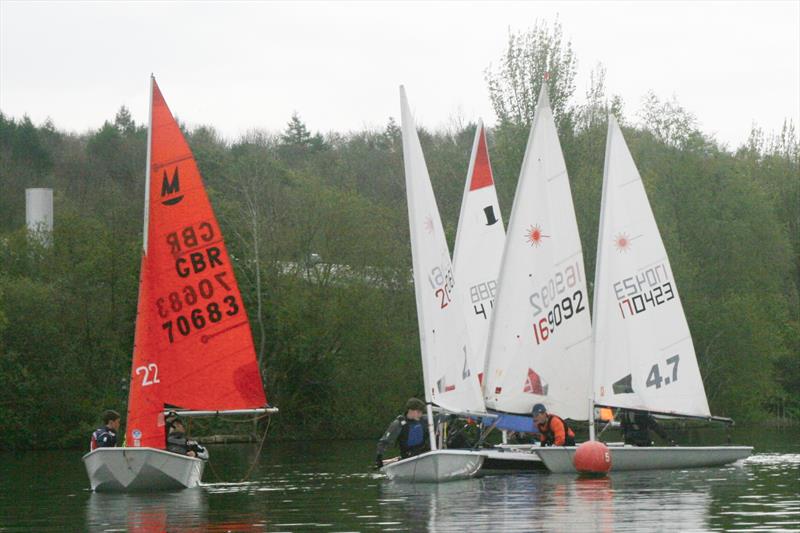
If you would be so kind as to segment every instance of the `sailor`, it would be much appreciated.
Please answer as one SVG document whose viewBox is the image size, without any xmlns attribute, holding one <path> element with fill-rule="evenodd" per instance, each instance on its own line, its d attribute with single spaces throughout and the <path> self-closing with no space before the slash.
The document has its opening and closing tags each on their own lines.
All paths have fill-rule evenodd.
<svg viewBox="0 0 800 533">
<path fill-rule="evenodd" d="M 399 415 L 389 426 L 377 444 L 376 468 L 383 467 L 383 453 L 397 441 L 400 448 L 401 458 L 405 458 L 421 454 L 429 449 L 427 428 L 426 427 L 427 421 L 423 413 L 425 409 L 425 403 L 417 398 L 410 398 L 407 402 L 405 415 Z"/>
<path fill-rule="evenodd" d="M 649 431 L 652 430 L 663 439 L 667 441 L 670 446 L 675 446 L 676 444 L 650 414 L 649 412 L 624 409 L 620 415 L 620 426 L 622 431 L 625 444 L 644 447 L 654 445 Z"/>
<path fill-rule="evenodd" d="M 554 414 L 548 413 L 544 405 L 539 402 L 532 407 L 532 416 L 540 433 L 539 438 L 542 446 L 575 446 L 574 432 L 563 419 Z"/>
<path fill-rule="evenodd" d="M 90 451 L 102 447 L 115 447 L 117 443 L 117 433 L 119 429 L 121 421 L 120 414 L 113 410 L 105 410 L 102 416 L 104 425 L 93 432 L 90 443 Z"/>
<path fill-rule="evenodd" d="M 173 413 L 169 413 L 165 419 L 168 429 L 166 445 L 168 451 L 182 455 L 204 459 L 208 459 L 208 454 L 207 450 L 195 441 L 187 439 L 185 435 L 185 428 L 182 420 Z"/>
</svg>

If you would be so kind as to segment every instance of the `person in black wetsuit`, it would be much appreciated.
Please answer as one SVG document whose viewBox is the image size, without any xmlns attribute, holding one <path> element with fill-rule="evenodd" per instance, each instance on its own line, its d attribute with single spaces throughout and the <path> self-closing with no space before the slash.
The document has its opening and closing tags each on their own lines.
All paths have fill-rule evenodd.
<svg viewBox="0 0 800 533">
<path fill-rule="evenodd" d="M 106 410 L 103 414 L 103 426 L 95 430 L 91 437 L 90 446 L 90 450 L 106 447 L 115 447 L 117 443 L 117 433 L 119 430 L 121 418 L 118 412 L 111 410 Z"/>
<path fill-rule="evenodd" d="M 383 453 L 397 441 L 400 448 L 401 458 L 405 458 L 418 455 L 430 449 L 428 438 L 427 419 L 423 414 L 425 410 L 425 403 L 417 398 L 410 398 L 406 404 L 406 411 L 404 415 L 399 415 L 389 426 L 377 444 L 376 467 L 379 468 L 383 466 Z"/>
<path fill-rule="evenodd" d="M 181 419 L 173 415 L 168 415 L 166 421 L 168 429 L 168 433 L 166 441 L 166 449 L 171 452 L 182 455 L 204 459 L 208 459 L 208 454 L 207 450 L 195 441 L 187 439 L 185 435 L 185 428 Z"/>
<path fill-rule="evenodd" d="M 652 430 L 663 439 L 667 441 L 670 446 L 675 446 L 676 444 L 650 414 L 650 412 L 629 410 L 625 409 L 620 415 L 620 427 L 622 431 L 625 444 L 644 447 L 653 446 L 653 442 L 651 438 L 650 431 Z"/>
</svg>

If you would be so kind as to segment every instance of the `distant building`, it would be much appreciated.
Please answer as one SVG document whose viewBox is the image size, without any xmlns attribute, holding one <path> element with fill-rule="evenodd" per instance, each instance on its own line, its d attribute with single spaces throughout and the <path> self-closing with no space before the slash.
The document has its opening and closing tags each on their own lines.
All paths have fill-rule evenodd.
<svg viewBox="0 0 800 533">
<path fill-rule="evenodd" d="M 52 237 L 53 223 L 53 193 L 52 189 L 46 188 L 32 188 L 26 190 L 26 225 L 30 233 L 39 236 L 44 241 L 49 243 Z"/>
</svg>

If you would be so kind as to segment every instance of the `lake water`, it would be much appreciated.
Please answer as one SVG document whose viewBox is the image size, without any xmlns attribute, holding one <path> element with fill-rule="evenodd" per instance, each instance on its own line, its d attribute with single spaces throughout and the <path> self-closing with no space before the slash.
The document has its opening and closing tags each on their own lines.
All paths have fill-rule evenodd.
<svg viewBox="0 0 800 533">
<path fill-rule="evenodd" d="M 0 532 L 33 531 L 225 532 L 230 531 L 490 531 L 800 531 L 800 429 L 789 430 L 768 429 L 758 438 L 741 433 L 734 434 L 734 443 L 755 443 L 757 452 L 750 459 L 727 467 L 673 471 L 620 472 L 603 479 L 582 479 L 572 475 L 555 475 L 544 472 L 513 475 L 499 475 L 435 485 L 389 483 L 370 469 L 374 454 L 374 441 L 290 443 L 267 442 L 249 481 L 236 483 L 248 470 L 256 452 L 256 445 L 211 446 L 212 462 L 206 470 L 202 487 L 178 492 L 128 495 L 90 493 L 79 450 L 0 454 Z M 217 472 L 227 481 L 217 481 Z"/>
</svg>

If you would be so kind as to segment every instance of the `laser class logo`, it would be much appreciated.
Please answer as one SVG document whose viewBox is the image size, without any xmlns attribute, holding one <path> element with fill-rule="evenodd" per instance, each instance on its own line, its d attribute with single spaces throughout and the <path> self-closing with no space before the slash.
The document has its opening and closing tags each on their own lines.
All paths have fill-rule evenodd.
<svg viewBox="0 0 800 533">
<path fill-rule="evenodd" d="M 429 215 L 424 219 L 423 226 L 424 228 L 427 233 L 432 234 L 434 233 L 434 225 L 432 217 Z"/>
<path fill-rule="evenodd" d="M 620 252 L 624 253 L 630 250 L 631 243 L 631 239 L 626 233 L 622 232 L 615 237 L 614 242 L 616 249 Z"/>
<path fill-rule="evenodd" d="M 177 204 L 184 198 L 184 194 L 178 194 L 180 191 L 180 185 L 178 168 L 176 166 L 171 182 L 168 178 L 167 170 L 164 170 L 162 184 L 161 197 L 166 199 L 162 200 L 162 204 L 166 206 L 172 206 Z"/>
<path fill-rule="evenodd" d="M 548 238 L 551 236 L 543 234 L 542 230 L 538 224 L 534 225 L 531 225 L 525 233 L 526 241 L 533 247 L 539 247 L 542 243 L 543 238 Z"/>
</svg>

